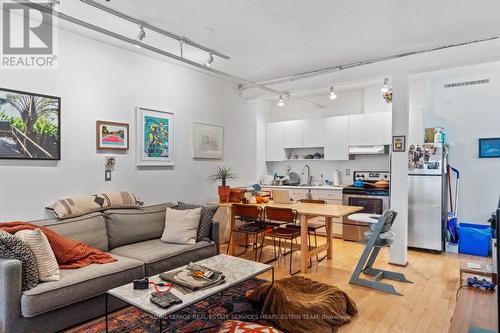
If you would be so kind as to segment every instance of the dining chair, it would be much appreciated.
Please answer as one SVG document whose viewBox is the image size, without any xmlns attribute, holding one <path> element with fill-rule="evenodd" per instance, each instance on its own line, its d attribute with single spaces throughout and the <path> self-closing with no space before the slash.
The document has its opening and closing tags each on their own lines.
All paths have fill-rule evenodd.
<svg viewBox="0 0 500 333">
<path fill-rule="evenodd" d="M 316 247 L 318 246 L 317 235 L 317 230 L 323 228 L 326 230 L 326 222 L 309 222 L 308 224 L 308 228 L 309 244 L 312 244 L 311 240 L 311 236 L 314 236 L 314 246 Z M 298 201 L 303 203 L 322 204 L 324 205 L 328 203 L 324 200 L 304 199 L 302 199 Z M 322 257 L 320 259 L 319 254 L 316 254 L 316 258 L 318 262 L 319 262 L 323 260 L 328 256 L 326 254 Z M 296 228 L 300 229 L 300 225 L 296 225 L 290 224 L 286 227 L 292 228 Z"/>
<path fill-rule="evenodd" d="M 253 235 L 255 238 L 252 248 L 254 251 L 254 261 L 257 261 L 257 254 L 260 247 L 260 251 L 259 262 L 262 256 L 262 251 L 264 244 L 266 226 L 262 220 L 263 211 L 262 207 L 254 205 L 233 204 L 232 214 L 234 215 L 234 219 L 243 222 L 243 225 L 239 226 L 237 229 L 231 230 L 230 237 L 230 242 L 231 242 L 234 233 L 240 233 L 245 234 L 245 251 L 235 256 L 240 256 L 246 253 L 249 246 L 248 241 L 249 235 Z M 229 245 L 225 254 L 229 253 L 230 244 Z M 261 237 L 260 246 L 258 246 L 259 236 Z"/>
<path fill-rule="evenodd" d="M 290 228 L 278 226 L 271 230 L 267 235 L 273 239 L 273 249 L 274 257 L 273 261 L 278 259 L 281 254 L 285 257 L 285 255 L 290 254 L 290 265 L 289 270 L 291 275 L 299 273 L 300 269 L 295 272 L 292 272 L 292 262 L 294 249 L 293 246 L 293 241 L 298 245 L 297 239 L 301 236 L 300 229 L 294 228 Z M 266 206 L 264 211 L 265 219 L 265 223 L 269 225 L 269 223 L 277 225 L 282 225 L 287 224 L 296 225 L 298 214 L 297 210 L 289 208 L 282 208 Z M 286 244 L 289 239 L 290 243 L 290 251 L 286 253 Z M 281 253 L 281 243 L 282 239 L 284 242 L 284 252 Z M 276 239 L 279 239 L 279 248 L 276 252 Z"/>
</svg>

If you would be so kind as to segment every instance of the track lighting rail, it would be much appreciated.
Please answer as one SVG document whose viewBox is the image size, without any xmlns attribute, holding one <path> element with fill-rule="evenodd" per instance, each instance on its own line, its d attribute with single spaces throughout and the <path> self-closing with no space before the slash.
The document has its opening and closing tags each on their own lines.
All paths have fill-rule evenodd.
<svg viewBox="0 0 500 333">
<path fill-rule="evenodd" d="M 493 37 L 485 38 L 437 47 L 413 51 L 400 54 L 382 57 L 351 63 L 324 68 L 280 78 L 255 83 L 260 86 L 268 86 L 290 82 L 320 76 L 347 69 L 361 66 L 384 61 L 396 59 L 413 55 L 435 51 L 444 49 L 457 47 L 471 44 L 493 40 L 500 39 L 500 36 L 495 36 Z M 244 90 L 253 88 L 257 85 L 246 84 L 239 86 L 240 90 Z"/>
<path fill-rule="evenodd" d="M 224 59 L 228 60 L 230 57 L 222 53 L 212 49 L 204 46 L 193 41 L 186 37 L 178 35 L 160 28 L 156 27 L 138 19 L 99 3 L 93 0 L 79 0 L 82 2 L 93 7 L 104 11 L 128 21 L 163 35 L 194 47 L 207 52 Z"/>
<path fill-rule="evenodd" d="M 324 108 L 324 105 L 299 97 L 291 95 L 287 92 L 279 91 L 239 77 L 221 71 L 198 63 L 169 52 L 146 44 L 136 39 L 130 38 L 95 25 L 66 14 L 53 8 L 50 4 L 44 5 L 23 0 L 12 0 L 15 2 L 42 12 L 53 15 L 60 19 L 70 22 L 77 25 L 94 31 L 133 45 L 173 59 L 224 78 L 239 84 L 248 84 L 268 92 L 275 95 L 284 95 L 288 97 L 320 108 Z"/>
</svg>

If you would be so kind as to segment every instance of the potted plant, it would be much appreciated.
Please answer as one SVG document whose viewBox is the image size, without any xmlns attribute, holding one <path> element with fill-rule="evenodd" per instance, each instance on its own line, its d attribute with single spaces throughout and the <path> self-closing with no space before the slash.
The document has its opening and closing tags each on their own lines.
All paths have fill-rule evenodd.
<svg viewBox="0 0 500 333">
<path fill-rule="evenodd" d="M 230 187 L 226 185 L 228 180 L 235 179 L 237 178 L 232 171 L 232 169 L 225 166 L 219 166 L 213 174 L 208 177 L 210 184 L 213 184 L 220 180 L 222 185 L 218 187 L 219 200 L 221 203 L 225 202 L 229 202 L 230 191 Z"/>
</svg>

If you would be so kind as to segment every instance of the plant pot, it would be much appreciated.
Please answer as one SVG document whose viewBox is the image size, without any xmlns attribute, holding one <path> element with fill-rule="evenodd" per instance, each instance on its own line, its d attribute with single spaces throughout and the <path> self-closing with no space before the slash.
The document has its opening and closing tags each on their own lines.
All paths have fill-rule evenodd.
<svg viewBox="0 0 500 333">
<path fill-rule="evenodd" d="M 220 203 L 224 203 L 229 202 L 230 191 L 230 187 L 228 186 L 220 186 L 218 187 L 219 201 Z"/>
</svg>

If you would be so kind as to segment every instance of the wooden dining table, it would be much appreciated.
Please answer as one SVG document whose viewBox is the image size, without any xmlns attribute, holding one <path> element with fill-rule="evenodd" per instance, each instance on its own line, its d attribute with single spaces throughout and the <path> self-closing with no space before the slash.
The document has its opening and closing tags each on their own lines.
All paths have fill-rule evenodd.
<svg viewBox="0 0 500 333">
<path fill-rule="evenodd" d="M 307 273 L 307 265 L 309 258 L 321 252 L 326 250 L 328 259 L 333 259 L 333 248 L 332 219 L 339 218 L 361 211 L 364 207 L 356 206 L 349 206 L 328 204 L 306 203 L 299 202 L 290 204 L 281 204 L 270 202 L 271 203 L 251 204 L 263 207 L 268 206 L 283 208 L 288 208 L 295 209 L 298 213 L 300 221 L 301 240 L 300 244 L 301 258 L 301 273 Z M 318 217 L 325 217 L 325 222 L 327 243 L 314 247 L 309 244 L 308 229 L 308 221 Z M 230 209 L 230 227 L 233 231 L 236 225 L 235 218 L 232 208 L 234 203 L 216 203 L 221 207 L 226 207 Z M 231 237 L 229 241 L 229 255 L 235 255 L 235 233 L 231 233 Z"/>
</svg>

